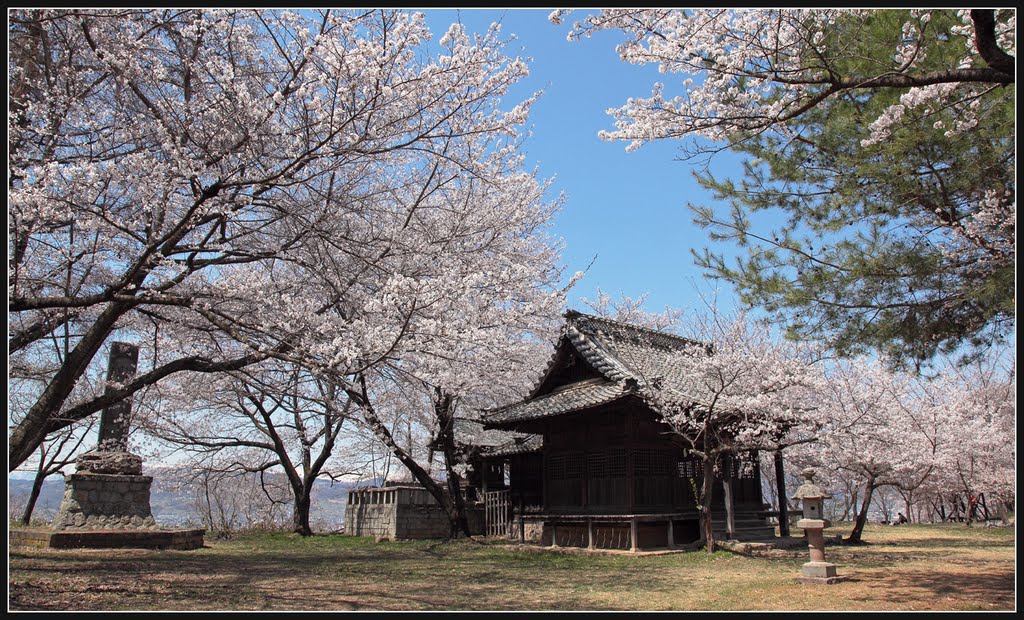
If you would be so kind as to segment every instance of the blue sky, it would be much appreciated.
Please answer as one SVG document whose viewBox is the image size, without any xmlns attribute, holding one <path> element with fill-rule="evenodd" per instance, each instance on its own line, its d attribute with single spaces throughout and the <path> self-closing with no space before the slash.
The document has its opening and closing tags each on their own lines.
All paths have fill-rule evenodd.
<svg viewBox="0 0 1024 620">
<path fill-rule="evenodd" d="M 595 298 L 597 287 L 616 298 L 621 293 L 635 298 L 647 292 L 646 310 L 656 312 L 666 307 L 695 308 L 700 304 L 695 286 L 706 292 L 720 286 L 719 306 L 727 310 L 734 302 L 733 290 L 727 283 L 709 284 L 694 263 L 689 249 L 706 246 L 706 232 L 694 226 L 686 202 L 708 202 L 709 197 L 692 178 L 692 163 L 679 161 L 679 142 L 649 144 L 628 154 L 625 143 L 600 141 L 597 131 L 614 128 L 606 109 L 623 105 L 629 97 L 648 96 L 654 82 L 683 78 L 658 73 L 656 67 L 631 65 L 622 62 L 615 51 L 617 34 L 605 31 L 590 39 L 572 42 L 565 40 L 571 21 L 583 18 L 572 13 L 560 27 L 546 20 L 551 9 L 485 9 L 427 10 L 423 10 L 437 39 L 453 21 L 461 21 L 467 32 L 483 32 L 491 22 L 500 21 L 503 34 L 517 36 L 505 52 L 529 59 L 530 75 L 508 99 L 512 105 L 537 90 L 545 90 L 531 113 L 532 136 L 524 146 L 528 162 L 538 166 L 542 178 L 554 177 L 554 191 L 564 193 L 567 200 L 555 224 L 554 233 L 564 239 L 567 273 L 588 269 L 586 276 L 569 295 L 569 306 L 580 308 L 579 297 Z M 726 174 L 736 166 L 736 156 L 721 154 L 712 161 L 712 169 Z"/>
</svg>

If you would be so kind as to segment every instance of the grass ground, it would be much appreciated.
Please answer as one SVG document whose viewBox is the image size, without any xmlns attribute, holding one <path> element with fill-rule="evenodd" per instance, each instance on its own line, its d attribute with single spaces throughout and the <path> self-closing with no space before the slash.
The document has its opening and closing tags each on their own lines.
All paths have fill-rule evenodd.
<svg viewBox="0 0 1024 620">
<path fill-rule="evenodd" d="M 722 551 L 709 555 L 702 551 L 656 555 L 602 554 L 551 551 L 462 540 L 457 542 L 409 541 L 375 543 L 372 539 L 330 535 L 302 538 L 288 534 L 246 535 L 228 541 L 208 540 L 205 548 L 192 551 L 10 549 L 9 554 L 9 610 L 699 610 L 1015 610 L 1015 529 L 945 525 L 869 526 L 865 533 L 866 546 L 826 548 L 827 559 L 851 580 L 829 586 L 796 583 L 806 552 L 747 557 Z"/>
</svg>

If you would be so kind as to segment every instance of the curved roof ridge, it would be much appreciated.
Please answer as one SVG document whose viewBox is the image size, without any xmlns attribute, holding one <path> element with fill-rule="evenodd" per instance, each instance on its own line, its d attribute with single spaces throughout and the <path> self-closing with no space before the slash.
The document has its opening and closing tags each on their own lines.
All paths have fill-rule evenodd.
<svg viewBox="0 0 1024 620">
<path fill-rule="evenodd" d="M 702 345 L 703 343 L 693 339 L 663 331 L 658 330 L 602 316 L 590 314 L 571 309 L 563 313 L 568 323 L 574 323 L 582 319 L 586 321 L 594 321 L 608 324 L 614 327 L 628 332 L 641 333 L 646 336 L 666 341 L 665 347 L 669 341 L 676 346 Z"/>
<path fill-rule="evenodd" d="M 555 342 L 554 350 L 550 356 L 547 363 L 542 371 L 534 382 L 532 386 L 526 393 L 528 398 L 536 397 L 537 393 L 545 382 L 552 371 L 561 350 L 562 341 L 566 338 L 566 334 L 568 325 L 564 323 L 560 330 L 561 333 Z"/>
<path fill-rule="evenodd" d="M 502 428 L 520 422 L 545 418 L 564 414 L 595 407 L 623 398 L 628 397 L 636 393 L 628 382 L 616 382 L 601 378 L 584 380 L 570 385 L 565 389 L 548 394 L 484 412 L 484 419 L 483 423 L 486 428 Z"/>
<path fill-rule="evenodd" d="M 585 360 L 601 374 L 611 381 L 621 381 L 628 378 L 637 379 L 633 371 L 625 364 L 600 340 L 580 329 L 570 321 L 567 327 L 567 336 L 575 348 Z"/>
</svg>

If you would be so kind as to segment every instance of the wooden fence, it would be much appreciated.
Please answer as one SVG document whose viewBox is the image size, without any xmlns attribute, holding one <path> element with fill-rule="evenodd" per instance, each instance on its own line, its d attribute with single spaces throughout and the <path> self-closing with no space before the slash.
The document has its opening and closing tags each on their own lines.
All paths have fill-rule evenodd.
<svg viewBox="0 0 1024 620">
<path fill-rule="evenodd" d="M 484 493 L 485 513 L 485 528 L 487 536 L 504 537 L 508 535 L 511 518 L 511 506 L 509 490 L 502 490 Z"/>
</svg>

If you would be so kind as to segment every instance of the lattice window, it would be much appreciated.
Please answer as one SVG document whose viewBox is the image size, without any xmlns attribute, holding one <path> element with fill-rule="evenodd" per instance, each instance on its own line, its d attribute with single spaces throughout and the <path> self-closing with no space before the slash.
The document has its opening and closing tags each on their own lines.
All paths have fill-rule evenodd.
<svg viewBox="0 0 1024 620">
<path fill-rule="evenodd" d="M 676 450 L 659 450 L 658 461 L 658 476 L 671 477 L 674 473 Z"/>
<path fill-rule="evenodd" d="M 547 465 L 548 475 L 551 480 L 562 480 L 566 478 L 565 471 L 565 457 L 561 455 L 554 455 L 549 457 Z"/>
<path fill-rule="evenodd" d="M 673 475 L 673 471 L 674 461 L 672 452 L 661 449 L 655 449 L 639 448 L 633 450 L 633 463 L 634 473 L 639 476 L 669 476 Z"/>
<path fill-rule="evenodd" d="M 578 452 L 576 453 L 571 453 L 566 455 L 566 479 L 572 479 L 583 478 L 585 474 L 586 463 L 584 454 Z"/>
<path fill-rule="evenodd" d="M 550 456 L 548 460 L 549 479 L 554 480 L 559 480 L 582 479 L 584 476 L 586 463 L 584 454 L 580 452 L 566 453 Z"/>
<path fill-rule="evenodd" d="M 627 464 L 626 451 L 622 449 L 615 449 L 601 452 L 589 453 L 588 460 L 589 476 L 592 478 L 602 478 L 625 477 Z"/>
<path fill-rule="evenodd" d="M 632 454 L 633 468 L 634 475 L 639 476 L 646 476 L 651 474 L 652 464 L 653 459 L 652 457 L 651 450 L 641 449 L 634 449 Z"/>
</svg>

